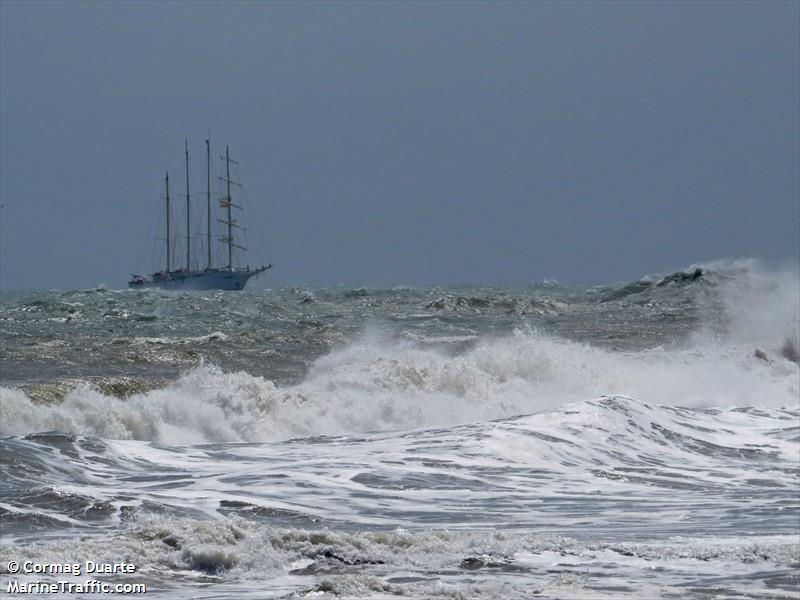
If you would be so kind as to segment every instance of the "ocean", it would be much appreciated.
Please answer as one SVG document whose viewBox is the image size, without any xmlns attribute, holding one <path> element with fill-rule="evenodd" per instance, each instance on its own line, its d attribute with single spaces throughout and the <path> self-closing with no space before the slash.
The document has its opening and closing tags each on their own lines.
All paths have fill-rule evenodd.
<svg viewBox="0 0 800 600">
<path fill-rule="evenodd" d="M 87 580 L 122 586 L 146 585 L 145 598 L 450 598 L 798 598 L 800 591 L 800 291 L 797 268 L 779 269 L 744 260 L 706 264 L 631 282 L 583 286 L 547 281 L 526 285 L 369 288 L 336 287 L 178 293 L 102 289 L 2 292 L 2 341 L 0 525 L 0 595 L 53 598 L 44 585 L 62 585 L 68 597 L 108 597 Z"/>
</svg>

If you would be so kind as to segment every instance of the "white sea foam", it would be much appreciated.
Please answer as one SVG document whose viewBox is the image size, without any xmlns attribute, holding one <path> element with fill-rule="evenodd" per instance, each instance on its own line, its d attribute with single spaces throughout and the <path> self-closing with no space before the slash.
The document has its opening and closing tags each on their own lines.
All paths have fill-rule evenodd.
<svg viewBox="0 0 800 600">
<path fill-rule="evenodd" d="M 8 454 L 27 474 L 24 486 L 51 485 L 77 499 L 90 483 L 93 498 L 121 510 L 124 505 L 168 506 L 213 518 L 226 510 L 256 516 L 265 508 L 279 512 L 271 516 L 309 523 L 314 520 L 376 526 L 502 527 L 544 527 L 573 532 L 591 523 L 591 533 L 612 530 L 624 523 L 627 536 L 658 531 L 692 533 L 734 513 L 740 525 L 750 517 L 739 514 L 741 499 L 768 489 L 776 512 L 769 520 L 756 513 L 751 527 L 780 527 L 781 507 L 792 508 L 798 468 L 797 410 L 737 409 L 707 411 L 658 407 L 619 397 L 578 403 L 553 412 L 484 423 L 364 435 L 301 439 L 277 444 L 162 446 L 130 440 L 104 442 L 47 434 L 12 442 Z M 63 515 L 61 503 L 39 502 L 36 510 L 57 521 L 68 521 L 81 513 Z M 653 506 L 658 506 L 659 522 L 652 523 Z M 53 454 L 54 447 L 70 451 Z M 708 494 L 717 500 L 709 505 Z"/>
<path fill-rule="evenodd" d="M 751 597 L 769 597 L 774 590 L 761 578 L 770 570 L 780 572 L 798 560 L 798 543 L 792 536 L 763 536 L 754 540 L 738 538 L 678 539 L 652 544 L 586 543 L 552 534 L 501 532 L 458 532 L 439 530 L 413 533 L 402 530 L 352 533 L 274 528 L 238 518 L 209 522 L 149 515 L 139 518 L 127 532 L 107 537 L 42 543 L 13 548 L 0 548 L 0 556 L 20 561 L 31 560 L 42 563 L 129 562 L 137 565 L 136 581 L 157 575 L 162 583 L 175 583 L 194 597 L 234 598 L 251 597 L 285 597 L 390 598 L 399 597 L 486 598 L 531 597 L 612 598 L 658 597 L 660 586 L 720 587 L 704 583 L 704 579 L 718 580 L 723 570 L 734 570 L 739 576 L 725 582 L 726 590 Z M 168 589 L 149 592 L 156 597 L 174 597 Z M 86 577 L 60 575 L 59 579 L 80 581 Z M 608 586 L 617 586 L 613 593 L 602 592 Z"/>
<path fill-rule="evenodd" d="M 718 406 L 795 406 L 798 398 L 798 366 L 781 358 L 767 363 L 752 356 L 750 347 L 700 347 L 684 350 L 659 349 L 635 353 L 622 353 L 519 331 L 509 337 L 484 339 L 457 356 L 426 344 L 400 343 L 370 334 L 317 360 L 302 383 L 284 387 L 244 372 L 226 373 L 208 364 L 189 371 L 171 385 L 123 400 L 102 394 L 88 385 L 79 385 L 58 405 L 37 405 L 18 389 L 0 388 L 0 433 L 17 435 L 46 430 L 59 430 L 115 439 L 140 439 L 171 443 L 193 443 L 209 441 L 270 441 L 308 435 L 327 435 L 470 422 L 555 410 L 566 404 L 604 395 L 622 395 L 661 405 L 701 407 Z"/>
<path fill-rule="evenodd" d="M 226 341 L 230 337 L 221 332 L 217 331 L 210 334 L 202 336 L 177 338 L 169 337 L 140 337 L 132 339 L 132 343 L 143 344 L 177 345 L 196 343 L 204 343 L 214 341 Z"/>
</svg>

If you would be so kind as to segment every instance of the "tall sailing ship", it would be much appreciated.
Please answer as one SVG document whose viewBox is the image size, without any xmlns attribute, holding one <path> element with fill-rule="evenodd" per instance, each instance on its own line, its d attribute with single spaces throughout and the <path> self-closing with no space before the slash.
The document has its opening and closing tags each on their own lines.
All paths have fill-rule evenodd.
<svg viewBox="0 0 800 600">
<path fill-rule="evenodd" d="M 250 279 L 271 268 L 271 264 L 253 268 L 234 265 L 234 249 L 246 251 L 244 247 L 238 244 L 233 233 L 241 227 L 233 217 L 232 209 L 242 211 L 242 207 L 234 203 L 231 194 L 231 185 L 238 185 L 231 180 L 230 165 L 236 161 L 231 160 L 228 145 L 225 151 L 225 178 L 219 177 L 225 183 L 225 196 L 220 199 L 220 208 L 224 209 L 226 219 L 217 219 L 226 229 L 226 235 L 220 235 L 215 237 L 227 250 L 227 264 L 216 266 L 212 265 L 212 220 L 211 197 L 211 156 L 210 141 L 206 138 L 207 162 L 207 225 L 206 238 L 207 257 L 205 269 L 192 268 L 191 257 L 191 204 L 189 186 L 189 155 L 187 138 L 185 148 L 186 166 L 186 264 L 177 269 L 172 263 L 173 243 L 177 238 L 171 231 L 170 188 L 168 171 L 165 178 L 166 192 L 166 262 L 164 270 L 145 276 L 134 274 L 128 283 L 129 288 L 138 289 L 153 288 L 175 290 L 242 290 Z"/>
</svg>

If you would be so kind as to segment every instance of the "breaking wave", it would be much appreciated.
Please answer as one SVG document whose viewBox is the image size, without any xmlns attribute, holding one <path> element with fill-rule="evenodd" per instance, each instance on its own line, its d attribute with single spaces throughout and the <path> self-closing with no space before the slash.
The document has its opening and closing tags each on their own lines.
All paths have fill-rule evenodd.
<svg viewBox="0 0 800 600">
<path fill-rule="evenodd" d="M 633 353 L 616 352 L 527 332 L 517 332 L 510 337 L 481 339 L 459 354 L 425 344 L 384 339 L 377 334 L 366 336 L 317 360 L 302 383 L 283 387 L 244 372 L 228 373 L 207 364 L 191 370 L 166 387 L 120 399 L 84 383 L 67 392 L 62 403 L 37 404 L 20 389 L 2 388 L 0 430 L 5 436 L 52 430 L 116 439 L 140 439 L 173 444 L 218 441 L 275 441 L 299 436 L 328 435 L 483 421 L 516 415 L 553 411 L 570 403 L 600 396 L 624 395 L 659 405 L 698 407 L 723 406 L 795 406 L 798 398 L 798 366 L 779 356 L 763 361 L 753 356 L 751 347 L 710 347 L 679 350 L 658 349 Z"/>
</svg>

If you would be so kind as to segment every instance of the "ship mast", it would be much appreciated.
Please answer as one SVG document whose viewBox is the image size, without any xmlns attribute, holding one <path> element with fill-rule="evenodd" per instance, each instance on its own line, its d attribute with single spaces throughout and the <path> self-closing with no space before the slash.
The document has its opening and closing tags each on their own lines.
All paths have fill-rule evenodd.
<svg viewBox="0 0 800 600">
<path fill-rule="evenodd" d="M 210 142 L 208 138 L 206 138 L 207 154 L 207 248 L 208 260 L 207 269 L 211 270 L 212 265 L 211 246 L 211 197 L 210 160 L 211 162 L 210 153 Z"/>
<path fill-rule="evenodd" d="M 186 267 L 187 272 L 190 271 L 190 249 L 191 245 L 190 224 L 190 203 L 189 180 L 189 163 L 188 142 L 188 138 L 185 138 L 186 177 L 186 226 L 187 244 Z"/>
<path fill-rule="evenodd" d="M 219 157 L 225 160 L 226 176 L 219 178 L 226 182 L 226 196 L 221 199 L 219 207 L 227 209 L 227 220 L 218 219 L 220 223 L 227 225 L 227 231 L 228 233 L 226 237 L 220 237 L 220 241 L 228 245 L 228 262 L 226 269 L 230 271 L 234 271 L 233 262 L 233 247 L 246 251 L 246 248 L 235 243 L 232 229 L 241 227 L 232 219 L 232 207 L 241 210 L 241 207 L 233 204 L 231 194 L 231 185 L 241 185 L 231 180 L 230 171 L 230 163 L 239 164 L 230 158 L 228 145 L 224 156 Z"/>
<path fill-rule="evenodd" d="M 226 144 L 226 173 L 227 207 L 228 240 L 228 270 L 233 270 L 232 261 L 233 235 L 233 226 L 231 210 L 232 198 L 231 199 L 230 186 L 231 182 L 230 177 L 230 167 L 229 148 Z"/>
<path fill-rule="evenodd" d="M 166 176 L 166 274 L 170 272 L 171 265 L 170 254 L 170 208 L 169 185 L 169 176 L 167 171 Z"/>
</svg>

